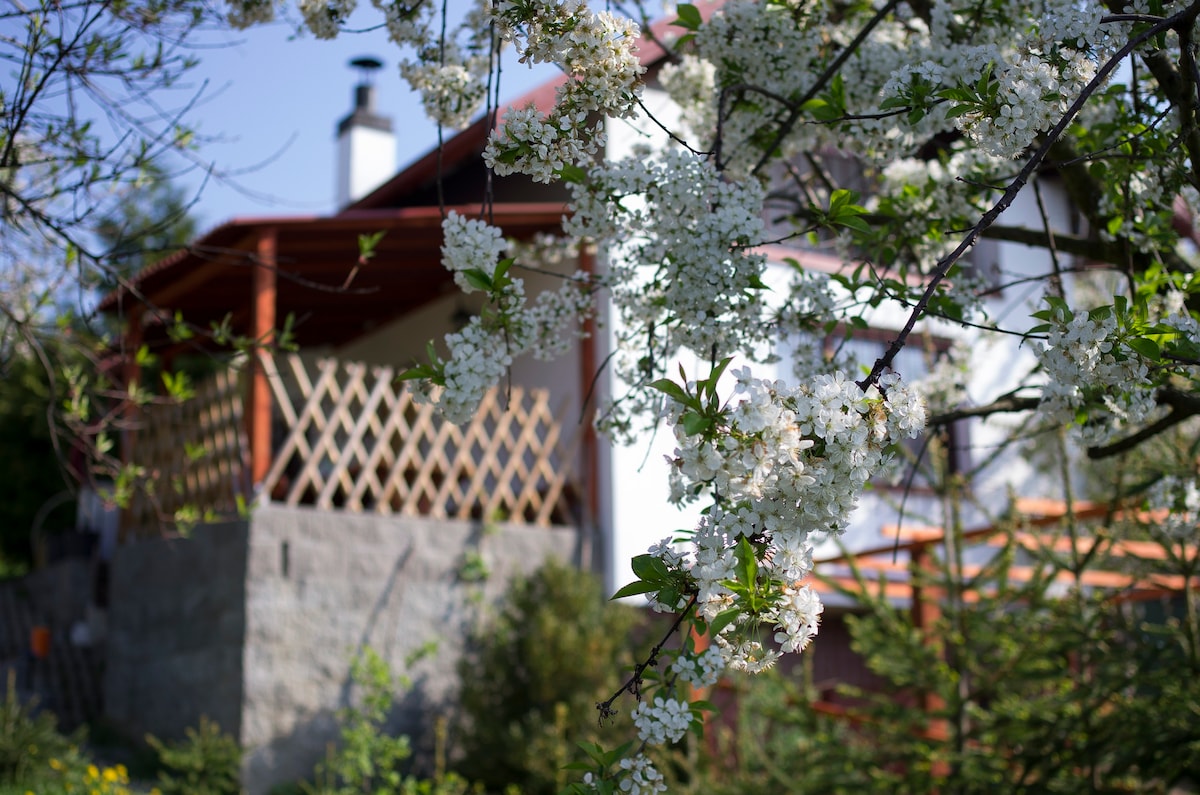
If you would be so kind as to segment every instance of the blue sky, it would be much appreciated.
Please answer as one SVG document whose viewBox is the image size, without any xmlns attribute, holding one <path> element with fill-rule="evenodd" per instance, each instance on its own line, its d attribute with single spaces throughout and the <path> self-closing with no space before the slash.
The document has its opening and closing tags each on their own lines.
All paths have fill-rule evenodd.
<svg viewBox="0 0 1200 795">
<path fill-rule="evenodd" d="M 199 168 L 176 180 L 197 199 L 192 211 L 204 231 L 234 217 L 326 213 L 333 211 L 336 123 L 350 111 L 358 71 L 347 65 L 354 56 L 373 55 L 386 63 L 375 78 L 377 111 L 393 118 L 397 141 L 397 166 L 405 165 L 436 145 L 436 127 L 425 120 L 417 98 L 399 78 L 400 51 L 382 31 L 344 35 L 333 41 L 318 40 L 306 33 L 297 34 L 294 23 L 282 21 L 244 31 L 219 31 L 204 36 L 204 46 L 194 51 L 202 63 L 190 73 L 188 92 L 203 90 L 201 99 L 188 117 L 202 139 L 199 155 L 233 177 L 229 180 L 207 179 Z M 551 76 L 544 71 L 533 73 L 522 65 L 505 63 L 501 95 L 508 101 Z M 371 25 L 378 17 L 370 6 L 357 13 L 351 24 Z"/>
</svg>

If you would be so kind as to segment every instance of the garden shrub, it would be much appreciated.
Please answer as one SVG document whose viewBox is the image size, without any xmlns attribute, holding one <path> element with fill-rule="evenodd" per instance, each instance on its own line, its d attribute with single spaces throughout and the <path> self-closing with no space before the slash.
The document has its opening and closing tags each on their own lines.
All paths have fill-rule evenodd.
<svg viewBox="0 0 1200 795">
<path fill-rule="evenodd" d="M 444 773 L 440 767 L 432 779 L 420 779 L 406 774 L 403 769 L 412 752 L 408 736 L 390 736 L 385 727 L 399 685 L 386 661 L 369 646 L 351 664 L 351 679 L 360 691 L 358 702 L 339 711 L 340 743 L 336 749 L 331 747 L 327 760 L 316 767 L 316 783 L 300 785 L 301 790 L 309 795 L 463 795 L 482 791 L 454 772 Z M 438 728 L 439 733 L 444 737 L 444 728 Z"/>
<path fill-rule="evenodd" d="M 599 742 L 611 748 L 627 735 L 628 718 L 599 726 L 595 704 L 611 695 L 622 684 L 623 669 L 634 660 L 629 638 L 639 615 L 635 609 L 607 602 L 598 577 L 553 560 L 526 579 L 514 583 L 494 619 L 481 625 L 471 638 L 470 649 L 460 664 L 461 704 L 465 720 L 459 731 L 459 771 L 496 793 L 514 784 L 529 795 L 549 795 L 560 791 L 572 773 L 562 768 L 580 758 L 578 741 Z"/>
<path fill-rule="evenodd" d="M 78 757 L 77 747 L 82 738 L 79 733 L 68 737 L 59 732 L 55 716 L 49 712 L 37 712 L 35 704 L 22 704 L 16 692 L 15 674 L 9 673 L 4 701 L 0 706 L 0 786 L 11 785 L 31 787 L 54 778 L 54 772 L 50 765 L 51 760 L 62 762 Z"/>
<path fill-rule="evenodd" d="M 159 762 L 163 769 L 159 772 L 159 788 L 163 795 L 237 795 L 241 792 L 240 775 L 242 749 L 235 739 L 223 733 L 217 723 L 203 716 L 197 728 L 188 728 L 185 741 L 166 743 L 152 736 L 147 736 L 147 741 L 158 754 Z"/>
</svg>

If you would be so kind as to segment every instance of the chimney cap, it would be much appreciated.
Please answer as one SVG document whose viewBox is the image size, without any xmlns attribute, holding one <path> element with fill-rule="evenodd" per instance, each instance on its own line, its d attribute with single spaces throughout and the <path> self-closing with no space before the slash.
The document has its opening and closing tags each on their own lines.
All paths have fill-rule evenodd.
<svg viewBox="0 0 1200 795">
<path fill-rule="evenodd" d="M 360 70 L 362 81 L 368 82 L 372 73 L 382 68 L 384 64 L 382 60 L 376 57 L 367 55 L 363 55 L 350 60 L 349 65 Z"/>
</svg>

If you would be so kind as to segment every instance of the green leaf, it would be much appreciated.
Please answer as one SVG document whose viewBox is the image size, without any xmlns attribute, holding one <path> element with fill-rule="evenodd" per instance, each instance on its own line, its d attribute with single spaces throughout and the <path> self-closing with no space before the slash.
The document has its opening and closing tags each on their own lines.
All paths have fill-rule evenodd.
<svg viewBox="0 0 1200 795">
<path fill-rule="evenodd" d="M 617 590 L 609 600 L 615 600 L 637 595 L 648 593 L 660 590 L 662 587 L 662 583 L 653 583 L 640 580 L 628 584 Z"/>
<path fill-rule="evenodd" d="M 480 269 L 476 268 L 472 268 L 463 272 L 469 284 L 477 289 L 484 291 L 491 291 L 493 287 L 493 280 L 487 273 Z"/>
<path fill-rule="evenodd" d="M 753 586 L 757 577 L 758 564 L 754 549 L 745 536 L 740 536 L 735 552 L 738 561 L 737 570 L 738 581 L 747 586 Z"/>
<path fill-rule="evenodd" d="M 717 365 L 710 374 L 705 391 L 710 397 L 715 394 L 717 383 L 734 357 L 724 357 Z"/>
<path fill-rule="evenodd" d="M 688 394 L 682 387 L 669 379 L 664 378 L 652 382 L 649 386 L 654 389 L 663 393 L 677 402 L 683 405 L 698 408 L 698 405 L 693 397 Z"/>
<path fill-rule="evenodd" d="M 633 572 L 640 578 L 650 582 L 665 583 L 670 580 L 670 572 L 663 561 L 656 556 L 649 554 L 643 554 L 633 557 L 632 562 Z"/>
<path fill-rule="evenodd" d="M 872 230 L 869 224 L 861 218 L 856 215 L 851 215 L 839 218 L 835 220 L 836 224 L 858 231 L 869 234 Z"/>
<path fill-rule="evenodd" d="M 587 177 L 587 172 L 582 168 L 573 164 L 567 164 L 560 168 L 556 173 L 560 178 L 569 183 L 580 184 L 585 184 Z"/>
<path fill-rule="evenodd" d="M 740 615 L 740 611 L 736 608 L 731 608 L 720 613 L 710 622 L 708 627 L 709 637 L 714 638 L 718 635 L 736 619 Z"/>
<path fill-rule="evenodd" d="M 682 422 L 686 435 L 691 436 L 703 433 L 711 428 L 713 423 L 711 418 L 698 413 L 689 411 L 682 416 Z"/>
<path fill-rule="evenodd" d="M 1159 361 L 1162 356 L 1161 348 L 1158 343 L 1153 340 L 1143 337 L 1133 337 L 1126 340 L 1129 347 L 1151 361 Z"/>
<path fill-rule="evenodd" d="M 688 30 L 693 31 L 698 30 L 703 23 L 702 17 L 696 5 L 686 4 L 679 4 L 676 9 L 678 17 L 671 25 L 682 27 Z"/>
<path fill-rule="evenodd" d="M 946 111 L 945 116 L 946 119 L 953 119 L 972 112 L 976 110 L 978 106 L 970 104 L 959 104 L 951 107 Z"/>
</svg>

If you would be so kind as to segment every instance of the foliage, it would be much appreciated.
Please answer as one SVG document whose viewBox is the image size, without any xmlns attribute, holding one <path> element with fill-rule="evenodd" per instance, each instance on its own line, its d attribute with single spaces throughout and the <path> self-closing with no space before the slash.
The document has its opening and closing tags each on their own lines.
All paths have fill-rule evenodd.
<svg viewBox="0 0 1200 795">
<path fill-rule="evenodd" d="M 203 716 L 197 728 L 187 728 L 185 741 L 165 742 L 148 735 L 146 740 L 157 753 L 162 767 L 159 774 L 159 788 L 164 795 L 238 795 L 241 791 L 240 785 L 242 750 L 235 738 L 222 732 L 217 723 Z"/>
<path fill-rule="evenodd" d="M 124 471 L 115 438 L 127 419 L 128 405 L 146 403 L 158 388 L 114 384 L 112 368 L 100 366 L 110 352 L 102 338 L 115 329 L 93 317 L 96 294 L 128 276 L 131 269 L 184 242 L 194 228 L 186 216 L 188 199 L 170 184 L 170 175 L 202 165 L 184 111 L 199 97 L 183 78 L 195 63 L 189 40 L 196 28 L 220 18 L 213 6 L 201 0 L 83 0 L 67 3 L 39 0 L 7 6 L 0 16 L 6 34 L 0 38 L 0 58 L 6 65 L 6 82 L 0 89 L 0 370 L 48 396 L 27 435 L 16 425 L 7 439 L 6 457 L 16 456 L 26 444 L 43 443 L 30 471 L 45 475 L 40 488 L 31 490 L 25 500 L 52 495 L 82 476 L 114 480 L 123 486 L 134 478 L 135 464 Z M 4 413 L 15 424 L 33 397 L 31 393 L 9 398 L 19 403 Z M 52 449 L 64 468 L 70 459 L 71 479 L 50 471 L 44 459 Z M 4 522 L 5 528 L 28 530 L 24 504 L 17 505 L 19 523 Z"/>
<path fill-rule="evenodd" d="M 81 736 L 65 737 L 57 730 L 57 722 L 52 712 L 36 711 L 34 705 L 22 703 L 16 689 L 15 674 L 9 673 L 6 694 L 0 706 L 0 785 L 34 786 L 53 778 L 52 760 L 61 765 L 67 762 L 74 764 L 79 758 L 77 748 Z"/>
<path fill-rule="evenodd" d="M 51 759 L 49 763 L 51 775 L 47 781 L 36 790 L 37 795 L 134 795 L 135 790 L 131 788 L 129 775 L 124 765 L 99 766 L 77 754 L 64 760 Z M 19 790 L 24 795 L 28 795 L 29 789 Z M 154 789 L 150 795 L 158 795 L 158 790 Z"/>
<path fill-rule="evenodd" d="M 567 780 L 563 767 L 578 758 L 577 743 L 610 742 L 620 735 L 619 723 L 599 724 L 595 704 L 617 687 L 620 661 L 631 661 L 631 649 L 627 639 L 637 619 L 632 609 L 606 603 L 596 577 L 552 559 L 532 575 L 513 584 L 497 614 L 473 633 L 469 651 L 459 666 L 464 723 L 458 737 L 459 771 L 496 792 L 511 784 L 530 795 L 559 792 Z"/>
<path fill-rule="evenodd" d="M 464 795 L 478 790 L 458 774 L 441 770 L 445 730 L 444 724 L 439 726 L 439 768 L 432 779 L 421 779 L 404 773 L 404 764 L 412 754 L 409 737 L 389 735 L 386 727 L 399 683 L 387 663 L 375 650 L 367 647 L 351 663 L 351 679 L 359 690 L 357 701 L 339 712 L 340 743 L 336 750 L 331 747 L 327 759 L 317 767 L 315 784 L 301 784 L 302 790 L 312 795 Z"/>
<path fill-rule="evenodd" d="M 757 678 L 742 685 L 735 732 L 724 739 L 733 766 L 715 771 L 700 791 L 751 795 L 787 789 L 798 793 L 1057 792 L 1164 792 L 1200 774 L 1200 690 L 1195 643 L 1196 616 L 1182 610 L 1182 597 L 1168 603 L 1178 615 L 1164 615 L 1159 603 L 1124 602 L 1103 594 L 1061 589 L 1055 582 L 1056 567 L 1027 582 L 1016 581 L 1012 547 L 1002 550 L 979 576 L 966 583 L 947 566 L 940 567 L 921 582 L 928 590 L 972 595 L 971 601 L 944 601 L 945 613 L 927 630 L 917 629 L 912 613 L 879 596 L 856 590 L 862 611 L 848 617 L 854 648 L 881 682 L 870 690 L 841 686 L 837 698 L 848 714 L 832 717 L 813 708 L 816 696 L 779 673 Z"/>
<path fill-rule="evenodd" d="M 32 564 L 31 531 L 40 511 L 70 484 L 65 471 L 69 458 L 69 450 L 56 447 L 61 442 L 51 418 L 65 391 L 66 379 L 29 353 L 15 354 L 0 362 L 0 556 L 8 566 L 22 567 Z M 59 530 L 73 525 L 73 500 L 53 509 L 41 522 L 44 530 Z"/>
</svg>

